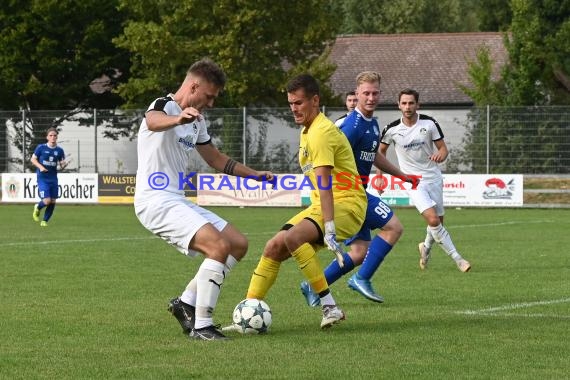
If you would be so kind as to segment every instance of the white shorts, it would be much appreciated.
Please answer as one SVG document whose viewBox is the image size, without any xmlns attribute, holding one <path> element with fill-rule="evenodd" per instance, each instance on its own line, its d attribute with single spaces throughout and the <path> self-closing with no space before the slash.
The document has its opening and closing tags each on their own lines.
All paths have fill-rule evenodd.
<svg viewBox="0 0 570 380">
<path fill-rule="evenodd" d="M 199 229 L 207 223 L 211 223 L 217 230 L 222 231 L 228 223 L 214 213 L 199 206 L 179 195 L 163 192 L 143 201 L 135 202 L 135 212 L 139 220 L 143 226 L 175 247 L 185 255 L 193 257 L 199 254 L 199 252 L 189 249 L 189 245 L 192 239 Z"/>
<path fill-rule="evenodd" d="M 434 207 L 438 216 L 443 216 L 445 212 L 443 204 L 443 179 L 436 182 L 426 183 L 421 181 L 415 190 L 411 189 L 412 184 L 408 183 L 404 184 L 410 199 L 419 212 L 422 213 L 429 208 Z"/>
</svg>

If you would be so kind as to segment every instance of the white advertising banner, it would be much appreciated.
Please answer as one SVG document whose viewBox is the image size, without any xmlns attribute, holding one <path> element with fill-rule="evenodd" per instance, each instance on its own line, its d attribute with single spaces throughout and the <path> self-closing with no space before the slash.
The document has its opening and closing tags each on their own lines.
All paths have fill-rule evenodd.
<svg viewBox="0 0 570 380">
<path fill-rule="evenodd" d="M 58 203 L 98 203 L 98 177 L 97 173 L 58 173 L 59 196 Z M 35 173 L 2 173 L 2 202 L 23 203 L 34 203 L 39 201 L 39 197 L 37 183 L 37 178 Z"/>
<path fill-rule="evenodd" d="M 483 175 L 445 174 L 443 188 L 444 205 L 449 206 L 514 207 L 519 207 L 523 205 L 523 175 L 517 174 L 499 174 Z"/>
<path fill-rule="evenodd" d="M 465 174 L 444 174 L 444 179 L 443 190 L 444 206 L 503 207 L 519 207 L 523 205 L 523 175 L 515 174 L 499 174 L 487 175 Z M 399 179 L 394 178 L 390 175 L 384 175 L 384 189 L 380 196 L 388 204 L 392 206 L 400 206 L 413 205 L 412 200 L 408 196 L 406 191 L 401 189 L 399 185 Z M 367 191 L 374 195 L 378 196 L 378 190 L 371 186 L 368 186 Z"/>
<path fill-rule="evenodd" d="M 197 204 L 203 206 L 253 206 L 276 207 L 297 207 L 301 206 L 301 190 L 299 188 L 304 176 L 300 174 L 278 174 L 275 186 L 266 182 L 259 182 L 251 178 L 243 178 L 225 175 L 226 174 L 199 174 L 197 184 Z"/>
</svg>

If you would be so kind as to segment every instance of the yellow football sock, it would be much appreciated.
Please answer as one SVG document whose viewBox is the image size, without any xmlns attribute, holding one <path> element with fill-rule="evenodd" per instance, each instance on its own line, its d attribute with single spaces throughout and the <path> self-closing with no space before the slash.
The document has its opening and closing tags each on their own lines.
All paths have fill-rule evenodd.
<svg viewBox="0 0 570 380">
<path fill-rule="evenodd" d="M 262 256 L 257 266 L 252 275 L 247 293 L 246 298 L 264 299 L 267 293 L 276 280 L 281 263 L 272 259 Z"/>
<path fill-rule="evenodd" d="M 305 277 L 309 282 L 314 292 L 319 294 L 328 289 L 328 284 L 324 275 L 319 259 L 313 246 L 308 243 L 305 243 L 291 253 L 295 259 L 300 269 Z"/>
</svg>

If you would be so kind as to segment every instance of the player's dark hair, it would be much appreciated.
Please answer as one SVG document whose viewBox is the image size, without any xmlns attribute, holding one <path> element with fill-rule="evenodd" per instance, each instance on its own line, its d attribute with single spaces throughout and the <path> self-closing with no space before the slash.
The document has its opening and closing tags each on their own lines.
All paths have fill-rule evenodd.
<svg viewBox="0 0 570 380">
<path fill-rule="evenodd" d="M 215 62 L 208 58 L 204 58 L 194 63 L 189 69 L 187 73 L 200 77 L 204 79 L 208 82 L 220 88 L 224 88 L 226 81 L 226 76 L 222 69 L 218 66 Z"/>
<path fill-rule="evenodd" d="M 303 89 L 307 97 L 309 98 L 315 95 L 320 96 L 320 90 L 319 85 L 316 79 L 312 76 L 308 74 L 302 74 L 293 78 L 287 83 L 286 90 L 289 94 L 300 89 Z"/>
<path fill-rule="evenodd" d="M 348 92 L 347 92 L 345 96 L 347 97 L 350 96 L 355 96 L 355 94 L 356 96 L 355 91 L 350 91 Z"/>
<path fill-rule="evenodd" d="M 416 102 L 417 104 L 419 101 L 419 94 L 416 90 L 409 88 L 407 88 L 401 91 L 400 92 L 398 96 L 398 102 L 399 102 L 402 95 L 413 95 Z"/>
<path fill-rule="evenodd" d="M 55 132 L 58 136 L 59 132 L 56 127 L 51 127 L 46 130 L 46 136 L 50 134 L 48 133 Z"/>
</svg>

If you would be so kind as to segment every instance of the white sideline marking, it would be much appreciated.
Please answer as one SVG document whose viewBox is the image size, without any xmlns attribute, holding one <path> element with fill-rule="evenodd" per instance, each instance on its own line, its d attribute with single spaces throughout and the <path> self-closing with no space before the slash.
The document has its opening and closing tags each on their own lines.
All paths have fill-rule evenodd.
<svg viewBox="0 0 570 380">
<path fill-rule="evenodd" d="M 25 245 L 42 245 L 51 244 L 80 243 L 90 243 L 106 241 L 115 241 L 134 240 L 138 240 L 153 239 L 157 237 L 151 236 L 149 237 L 133 237 L 111 238 L 87 239 L 58 240 L 30 242 L 31 241 L 21 242 L 17 242 L 0 244 L 0 247 L 14 246 Z"/>
<path fill-rule="evenodd" d="M 55 243 L 58 244 L 89 243 L 93 243 L 105 241 L 141 240 L 157 238 L 154 235 L 149 237 L 131 237 L 111 238 L 89 239 L 54 240 L 33 242 L 28 241 L 22 242 L 0 243 L 0 247 L 35 245 L 43 245 Z M 554 220 L 535 220 L 531 221 L 510 221 L 498 223 L 477 224 L 465 225 L 454 225 L 447 227 L 451 229 L 481 227 L 493 227 L 506 225 L 525 224 L 548 223 L 554 223 Z M 253 236 L 272 235 L 279 231 L 275 231 L 267 232 L 257 232 L 243 233 L 247 236 Z M 417 229 L 425 230 L 425 226 Z"/>
<path fill-rule="evenodd" d="M 524 224 L 533 224 L 552 223 L 556 222 L 553 220 L 534 220 L 530 221 L 509 221 L 497 223 L 478 224 L 462 225 L 458 225 L 452 224 L 445 227 L 450 229 L 461 228 L 484 227 L 492 227 L 509 225 Z"/>
<path fill-rule="evenodd" d="M 570 319 L 570 315 L 557 315 L 538 313 L 533 314 L 501 313 L 505 311 L 534 307 L 536 306 L 549 305 L 570 302 L 570 298 L 564 298 L 562 299 L 521 303 L 512 304 L 501 306 L 488 308 L 475 310 L 456 311 L 455 314 L 474 315 L 503 316 L 532 317 L 544 318 L 546 317 L 553 318 Z"/>
</svg>

